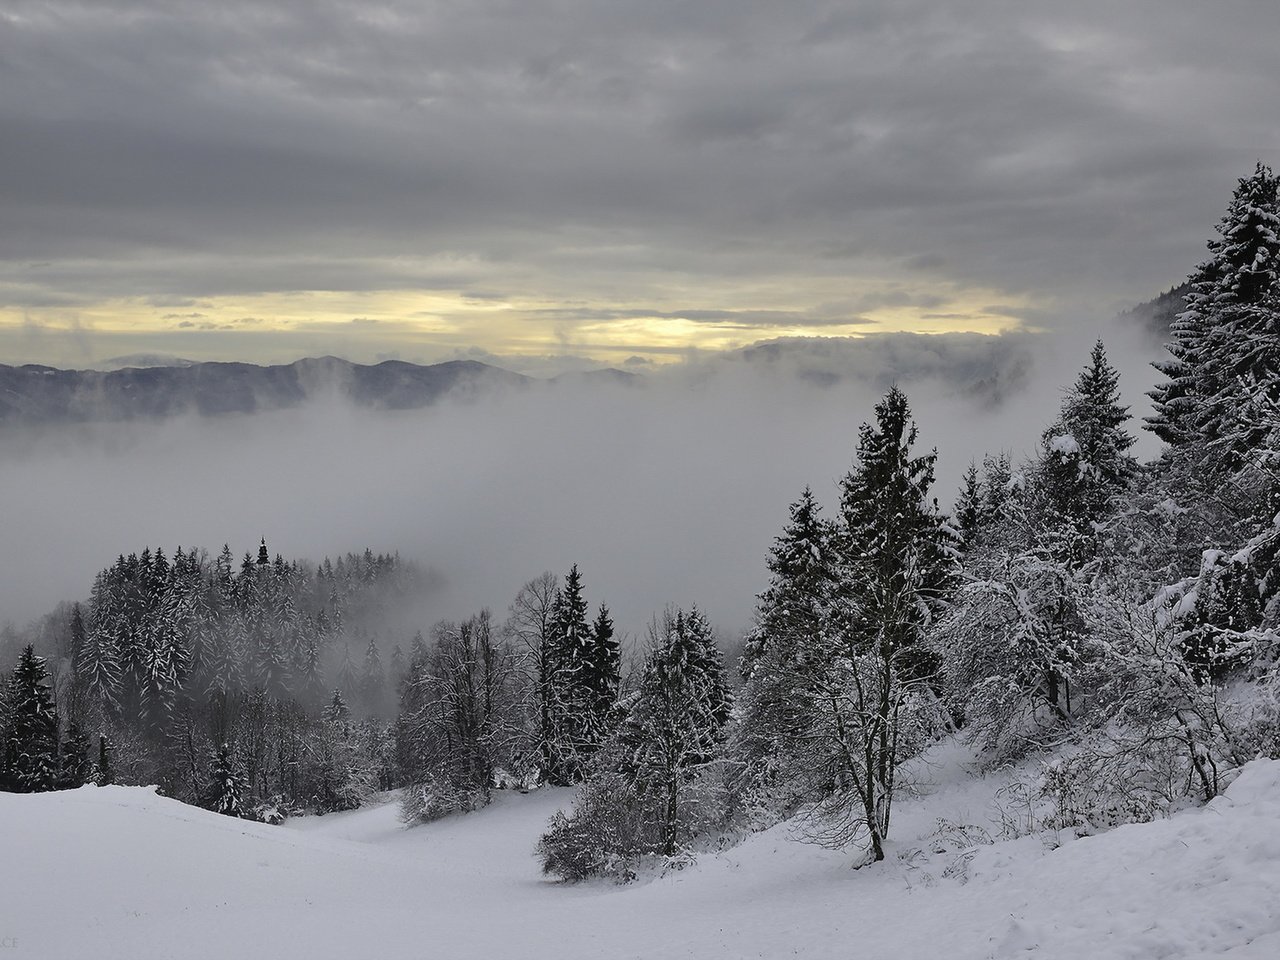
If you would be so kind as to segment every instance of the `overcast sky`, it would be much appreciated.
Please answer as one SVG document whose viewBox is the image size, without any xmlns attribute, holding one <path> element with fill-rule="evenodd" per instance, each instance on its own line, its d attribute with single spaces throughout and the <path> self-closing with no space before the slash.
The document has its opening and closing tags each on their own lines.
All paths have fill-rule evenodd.
<svg viewBox="0 0 1280 960">
<path fill-rule="evenodd" d="M 783 0 L 460 0 L 456 2 L 0 0 L 0 361 L 36 360 L 71 365 L 142 350 L 203 358 L 285 360 L 316 353 L 431 360 L 462 351 L 656 359 L 783 336 L 1056 328 L 1105 316 L 1179 282 L 1197 262 L 1235 183 L 1258 160 L 1280 163 L 1276 1 L 861 0 L 841 3 Z"/>
</svg>

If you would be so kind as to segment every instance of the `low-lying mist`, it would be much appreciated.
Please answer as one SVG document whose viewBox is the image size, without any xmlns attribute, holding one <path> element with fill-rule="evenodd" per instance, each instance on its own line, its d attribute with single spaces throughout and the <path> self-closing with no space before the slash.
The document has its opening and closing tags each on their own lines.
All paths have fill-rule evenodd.
<svg viewBox="0 0 1280 960">
<path fill-rule="evenodd" d="M 117 556 L 150 546 L 220 548 L 225 541 L 238 558 L 265 536 L 271 554 L 315 561 L 352 550 L 397 551 L 440 574 L 444 585 L 424 598 L 421 627 L 490 606 L 500 618 L 521 584 L 542 571 L 580 565 L 589 601 L 608 603 L 621 630 L 636 633 L 666 604 L 699 604 L 729 637 L 748 625 L 755 594 L 766 584 L 765 553 L 786 519 L 787 506 L 808 483 L 824 503 L 835 503 L 835 483 L 851 465 L 859 429 L 888 383 L 897 380 L 908 392 L 919 424 L 921 448 L 939 447 L 937 497 L 947 506 L 970 459 L 1003 449 L 1018 459 L 1030 452 L 1088 354 L 1092 333 L 1066 337 L 970 338 L 974 343 L 941 351 L 933 338 L 907 338 L 873 348 L 820 342 L 687 364 L 649 376 L 640 386 L 584 382 L 398 412 L 363 411 L 336 401 L 258 415 L 45 428 L 40 435 L 0 434 L 0 499 L 5 511 L 0 556 L 0 621 L 25 622 L 64 600 L 86 598 L 94 574 Z M 1152 348 L 1124 330 L 1107 334 L 1127 398 L 1138 416 Z"/>
</svg>

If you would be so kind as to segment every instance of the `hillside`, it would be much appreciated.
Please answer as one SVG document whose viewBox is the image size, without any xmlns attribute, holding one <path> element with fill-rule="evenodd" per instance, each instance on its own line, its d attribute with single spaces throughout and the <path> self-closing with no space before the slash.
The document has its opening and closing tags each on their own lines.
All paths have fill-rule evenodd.
<svg viewBox="0 0 1280 960">
<path fill-rule="evenodd" d="M 938 818 L 995 829 L 1000 778 L 970 779 L 966 754 L 952 745 L 933 751 L 920 797 L 902 803 L 899 839 L 885 864 L 851 871 L 851 856 L 801 844 L 784 824 L 673 875 L 624 888 L 602 882 L 568 887 L 541 879 L 531 850 L 547 817 L 570 798 L 567 790 L 505 795 L 481 812 L 410 829 L 399 826 L 395 803 L 273 827 L 225 818 L 157 796 L 146 788 L 106 787 L 37 795 L 0 795 L 0 848 L 6 853 L 3 931 L 25 957 L 379 957 L 699 957 L 1020 957 L 1273 957 L 1280 954 L 1280 762 L 1256 761 L 1208 808 L 1079 840 L 1047 833 L 966 849 L 954 828 L 938 833 Z"/>
<path fill-rule="evenodd" d="M 332 357 L 303 359 L 286 365 L 263 366 L 247 363 L 192 363 L 176 366 L 142 366 L 111 370 L 62 370 L 39 365 L 11 366 L 0 364 L 0 422 L 45 424 L 66 421 L 124 420 L 192 413 L 206 416 L 290 408 L 316 397 L 338 395 L 359 406 L 383 409 L 408 409 L 426 406 L 447 395 L 466 396 L 486 391 L 525 388 L 536 381 L 522 375 L 474 361 L 452 361 L 426 366 L 399 361 L 363 365 Z"/>
</svg>

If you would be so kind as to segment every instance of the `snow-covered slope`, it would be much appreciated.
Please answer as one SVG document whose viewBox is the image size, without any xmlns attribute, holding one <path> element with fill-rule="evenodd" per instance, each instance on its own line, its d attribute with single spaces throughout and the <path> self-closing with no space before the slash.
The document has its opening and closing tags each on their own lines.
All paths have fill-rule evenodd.
<svg viewBox="0 0 1280 960">
<path fill-rule="evenodd" d="M 959 777 L 954 756 L 939 764 L 934 787 L 901 807 L 896 855 L 877 867 L 851 871 L 850 857 L 799 843 L 783 825 L 678 874 L 635 886 L 553 884 L 541 878 L 531 852 L 547 816 L 570 799 L 567 790 L 503 796 L 482 812 L 408 830 L 398 825 L 395 803 L 275 828 L 224 818 L 134 788 L 108 787 L 30 796 L 0 795 L 0 937 L 16 945 L 15 958 L 279 957 L 320 958 L 668 957 L 965 958 L 1036 956 L 1073 958 L 1280 957 L 1280 762 L 1256 762 L 1209 808 L 1057 846 L 1035 836 L 979 847 L 959 878 L 957 848 L 909 840 L 930 835 L 939 817 L 974 823 L 991 816 L 992 782 Z"/>
</svg>

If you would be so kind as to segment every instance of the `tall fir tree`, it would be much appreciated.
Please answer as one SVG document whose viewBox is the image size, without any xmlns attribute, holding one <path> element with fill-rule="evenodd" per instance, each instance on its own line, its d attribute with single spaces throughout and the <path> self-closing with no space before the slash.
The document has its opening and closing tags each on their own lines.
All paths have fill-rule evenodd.
<svg viewBox="0 0 1280 960">
<path fill-rule="evenodd" d="M 575 563 L 553 598 L 548 625 L 549 644 L 546 691 L 550 735 L 544 746 L 545 755 L 543 765 L 550 781 L 559 784 L 570 784 L 579 780 L 583 772 L 584 746 L 588 737 L 589 695 L 584 676 L 591 648 L 591 631 L 587 618 L 588 606 L 583 596 L 581 575 Z"/>
<path fill-rule="evenodd" d="M 955 507 L 955 529 L 963 549 L 967 552 L 972 550 L 976 544 L 983 525 L 984 516 L 982 483 L 976 463 L 972 461 L 962 478 L 961 488 L 957 497 Z"/>
<path fill-rule="evenodd" d="M 209 795 L 209 809 L 220 814 L 233 817 L 240 817 L 244 815 L 243 802 L 247 788 L 243 778 L 237 770 L 230 750 L 227 744 L 223 743 L 214 754 L 211 770 L 211 781 Z"/>
<path fill-rule="evenodd" d="M 948 530 L 931 494 L 937 451 L 917 456 L 912 452 L 918 434 L 906 395 L 894 386 L 875 407 L 876 423 L 861 426 L 856 464 L 841 484 L 842 525 L 838 533 L 843 569 L 839 604 L 849 636 L 862 636 L 862 644 L 887 644 L 901 669 L 917 679 L 932 675 L 936 667 L 935 656 L 920 640 L 936 606 L 945 601 L 958 575 L 957 542 Z"/>
<path fill-rule="evenodd" d="M 94 780 L 98 786 L 107 786 L 115 783 L 115 772 L 110 745 L 105 735 L 100 735 L 98 739 L 98 757 Z"/>
<path fill-rule="evenodd" d="M 581 675 L 585 704 L 588 710 L 582 747 L 587 753 L 594 752 L 608 737 L 611 727 L 611 716 L 618 697 L 620 680 L 620 647 L 615 635 L 614 624 L 607 607 L 602 603 L 590 629 L 590 644 L 586 652 Z"/>
<path fill-rule="evenodd" d="M 8 683 L 3 771 L 6 788 L 12 792 L 27 793 L 51 790 L 55 787 L 58 775 L 59 725 L 48 682 L 49 678 L 44 658 L 37 656 L 32 645 L 26 645 Z"/>
<path fill-rule="evenodd" d="M 709 623 L 696 608 L 686 614 L 681 610 L 664 618 L 665 636 L 650 656 L 642 674 L 637 694 L 622 731 L 623 771 L 642 799 L 643 812 L 654 820 L 653 831 L 659 843 L 656 851 L 670 856 L 685 837 L 686 826 L 682 806 L 689 789 L 701 769 L 716 757 L 732 702 Z"/>
<path fill-rule="evenodd" d="M 76 723 L 72 722 L 69 726 L 61 747 L 57 780 L 57 788 L 62 789 L 74 789 L 94 781 L 94 767 L 89 757 L 89 738 Z"/>
<path fill-rule="evenodd" d="M 1074 554 L 1083 549 L 1080 544 L 1093 538 L 1100 520 L 1113 511 L 1120 496 L 1128 489 L 1138 472 L 1138 464 L 1128 452 L 1136 440 L 1123 426 L 1129 420 L 1128 408 L 1120 403 L 1119 374 L 1107 359 L 1103 343 L 1099 339 L 1093 349 L 1089 362 L 1065 395 L 1058 420 L 1043 433 L 1041 452 L 1035 466 L 1036 491 L 1041 509 L 1036 521 L 1040 533 L 1048 530 L 1072 540 Z"/>
<path fill-rule="evenodd" d="M 1170 357 L 1154 365 L 1167 379 L 1150 392 L 1155 412 L 1147 420 L 1148 428 L 1174 447 L 1192 444 L 1219 444 L 1216 457 L 1204 451 L 1196 458 L 1200 464 L 1238 470 L 1249 452 L 1248 445 L 1257 440 L 1244 428 L 1252 393 L 1260 385 L 1275 392 L 1280 352 L 1277 347 L 1276 291 L 1280 268 L 1280 181 L 1261 161 L 1251 177 L 1240 179 L 1227 211 L 1217 228 L 1218 237 L 1208 243 L 1210 257 L 1189 277 L 1188 309 L 1177 317 L 1171 330 Z"/>
</svg>

